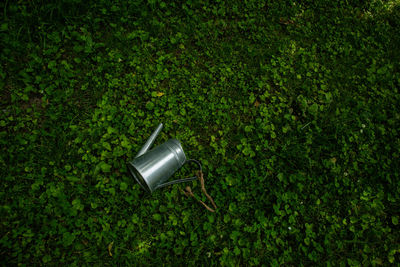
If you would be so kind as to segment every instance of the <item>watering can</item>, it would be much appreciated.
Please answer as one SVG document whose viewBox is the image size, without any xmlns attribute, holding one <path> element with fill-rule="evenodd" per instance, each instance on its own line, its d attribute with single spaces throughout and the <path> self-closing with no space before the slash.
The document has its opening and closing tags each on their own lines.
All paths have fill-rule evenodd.
<svg viewBox="0 0 400 267">
<path fill-rule="evenodd" d="M 197 160 L 191 159 L 187 159 L 179 141 L 175 139 L 171 139 L 160 145 L 150 150 L 150 148 L 161 131 L 164 125 L 161 122 L 151 135 L 132 161 L 128 163 L 128 167 L 131 174 L 140 185 L 142 188 L 151 193 L 155 190 L 169 185 L 191 181 L 197 179 L 196 176 L 178 180 L 167 182 L 170 177 L 186 163 L 193 162 L 197 164 L 201 170 L 201 164 Z"/>
</svg>

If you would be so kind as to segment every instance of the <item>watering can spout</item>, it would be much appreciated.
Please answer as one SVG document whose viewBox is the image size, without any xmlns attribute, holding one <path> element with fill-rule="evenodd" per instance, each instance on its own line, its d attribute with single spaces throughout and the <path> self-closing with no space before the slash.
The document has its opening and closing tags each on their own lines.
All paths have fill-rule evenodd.
<svg viewBox="0 0 400 267">
<path fill-rule="evenodd" d="M 163 127 L 163 125 L 164 124 L 160 123 L 151 135 L 146 142 L 142 147 L 135 157 L 136 158 L 146 153 L 150 148 L 161 131 Z"/>
</svg>

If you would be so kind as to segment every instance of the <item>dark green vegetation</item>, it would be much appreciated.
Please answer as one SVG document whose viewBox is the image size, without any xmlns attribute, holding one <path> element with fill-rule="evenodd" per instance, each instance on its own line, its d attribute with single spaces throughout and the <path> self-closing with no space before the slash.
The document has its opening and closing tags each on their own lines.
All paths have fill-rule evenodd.
<svg viewBox="0 0 400 267">
<path fill-rule="evenodd" d="M 88 266 L 110 264 L 190 264 L 261 265 L 384 265 L 399 262 L 400 248 L 399 212 L 400 208 L 399 156 L 400 152 L 400 7 L 397 1 L 307 1 L 300 3 L 285 1 L 187 1 L 170 3 L 156 0 L 140 1 L 43 1 L 1 2 L 0 45 L 1 49 L 0 142 L 1 205 L 0 210 L 0 256 L 2 263 L 30 265 L 68 263 Z M 165 127 L 156 144 L 173 137 L 181 140 L 188 156 L 201 160 L 204 166 L 207 189 L 220 208 L 216 213 L 209 212 L 180 192 L 184 185 L 175 185 L 148 196 L 128 174 L 125 163 L 133 157 L 159 122 L 165 122 Z M 190 170 L 181 170 L 174 178 L 189 176 Z M 200 198 L 199 182 L 191 187 Z"/>
</svg>

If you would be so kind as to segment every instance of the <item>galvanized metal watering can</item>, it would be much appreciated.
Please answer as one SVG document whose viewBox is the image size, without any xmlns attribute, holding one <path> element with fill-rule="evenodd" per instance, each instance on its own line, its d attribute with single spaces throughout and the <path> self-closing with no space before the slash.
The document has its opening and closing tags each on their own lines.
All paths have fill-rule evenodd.
<svg viewBox="0 0 400 267">
<path fill-rule="evenodd" d="M 166 182 L 172 175 L 186 163 L 193 162 L 197 164 L 201 170 L 201 165 L 197 160 L 191 159 L 187 159 L 179 141 L 175 139 L 171 139 L 160 145 L 150 150 L 149 150 L 156 138 L 163 128 L 163 124 L 161 122 L 151 135 L 132 161 L 128 163 L 128 167 L 132 175 L 141 186 L 142 188 L 151 193 L 155 190 L 170 185 L 194 180 L 198 177 L 193 177 Z"/>
</svg>

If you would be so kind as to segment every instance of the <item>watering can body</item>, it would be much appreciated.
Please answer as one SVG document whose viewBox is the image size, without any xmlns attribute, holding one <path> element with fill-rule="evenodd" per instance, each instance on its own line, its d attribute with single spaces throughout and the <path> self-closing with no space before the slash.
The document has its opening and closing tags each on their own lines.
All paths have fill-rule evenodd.
<svg viewBox="0 0 400 267">
<path fill-rule="evenodd" d="M 132 175 L 142 188 L 151 193 L 157 189 L 167 185 L 189 181 L 196 179 L 196 177 L 194 177 L 168 182 L 166 182 L 170 177 L 186 163 L 189 162 L 186 157 L 182 147 L 179 141 L 175 139 L 171 139 L 160 145 L 150 150 L 149 149 L 162 129 L 162 124 L 160 124 L 149 138 L 146 143 L 131 162 L 128 163 L 128 167 Z"/>
</svg>

